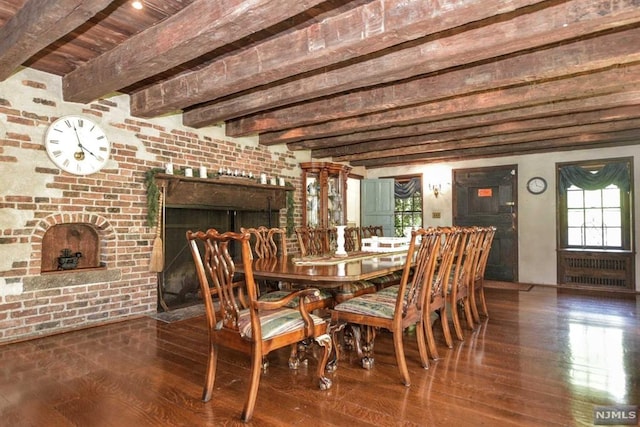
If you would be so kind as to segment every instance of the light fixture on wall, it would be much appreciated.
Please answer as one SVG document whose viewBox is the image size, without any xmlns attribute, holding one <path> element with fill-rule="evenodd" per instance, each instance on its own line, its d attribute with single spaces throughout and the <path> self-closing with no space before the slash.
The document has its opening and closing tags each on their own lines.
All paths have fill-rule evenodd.
<svg viewBox="0 0 640 427">
<path fill-rule="evenodd" d="M 429 185 L 428 183 L 429 189 L 433 191 L 434 197 L 438 197 L 440 193 L 442 186 L 442 184 L 438 183 L 430 183 Z"/>
<path fill-rule="evenodd" d="M 442 182 L 434 181 L 427 184 L 427 188 L 432 191 L 433 194 L 436 199 L 439 195 L 446 191 L 447 187 L 451 185 L 451 183 L 449 182 Z"/>
</svg>

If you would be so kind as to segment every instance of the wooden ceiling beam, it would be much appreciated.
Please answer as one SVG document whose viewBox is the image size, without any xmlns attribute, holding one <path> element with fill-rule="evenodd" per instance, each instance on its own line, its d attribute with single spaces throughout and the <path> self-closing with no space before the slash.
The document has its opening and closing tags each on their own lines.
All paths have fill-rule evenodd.
<svg viewBox="0 0 640 427">
<path fill-rule="evenodd" d="M 505 16 L 495 16 L 483 23 L 475 22 L 473 28 L 458 27 L 444 38 L 425 38 L 423 42 L 399 47 L 394 50 L 372 58 L 283 83 L 276 86 L 269 86 L 202 106 L 186 112 L 184 119 L 186 124 L 197 127 L 288 105 L 369 86 L 383 84 L 502 56 L 525 50 L 586 36 L 595 32 L 617 28 L 640 21 L 640 9 L 629 0 L 621 7 L 614 7 L 602 12 L 600 5 L 580 0 L 559 3 L 545 2 L 546 8 L 539 6 L 520 9 Z M 492 5 L 486 4 L 487 8 L 492 9 Z"/>
<path fill-rule="evenodd" d="M 499 113 L 517 108 L 538 106 L 543 110 L 546 104 L 552 104 L 551 110 L 556 103 L 576 101 L 575 105 L 579 108 L 581 99 L 618 93 L 636 89 L 640 84 L 640 64 L 607 69 L 588 74 L 574 76 L 570 78 L 538 82 L 520 86 L 503 88 L 396 109 L 317 124 L 294 128 L 260 135 L 260 144 L 272 145 L 283 140 L 303 141 L 312 138 L 324 138 L 356 132 L 363 132 L 395 126 L 400 126 L 468 117 L 484 114 Z"/>
<path fill-rule="evenodd" d="M 531 0 L 468 0 L 463 2 L 452 0 L 437 2 L 407 2 L 403 0 L 374 0 L 336 16 L 332 16 L 294 32 L 288 33 L 219 59 L 201 69 L 176 77 L 133 94 L 131 98 L 131 109 L 133 114 L 139 116 L 151 116 L 209 101 L 322 68 L 322 75 L 326 72 L 327 65 L 346 61 L 433 33 L 453 28 L 500 13 L 504 13 L 535 2 Z M 218 121 L 218 117 L 212 116 L 209 125 Z M 247 97 L 254 99 L 250 91 Z"/>
<path fill-rule="evenodd" d="M 0 81 L 4 81 L 8 77 L 23 63 L 42 49 L 83 24 L 110 4 L 112 0 L 27 0 L 22 7 L 10 20 L 0 27 Z"/>
<path fill-rule="evenodd" d="M 587 134 L 585 133 L 575 136 L 523 143 L 461 149 L 454 149 L 446 151 L 380 158 L 352 162 L 351 166 L 362 166 L 368 169 L 413 164 L 422 164 L 446 162 L 484 158 L 521 155 L 539 153 L 597 148 L 611 146 L 636 145 L 640 139 L 640 129 L 631 129 L 621 131 Z"/>
<path fill-rule="evenodd" d="M 212 2 L 208 0 L 196 0 L 176 14 L 159 24 L 130 38 L 113 49 L 81 66 L 63 77 L 63 92 L 65 100 L 86 103 L 107 94 L 172 68 L 259 31 L 264 28 L 284 21 L 326 0 L 302 0 L 293 2 L 268 0 L 228 0 L 221 2 Z M 186 93 L 184 84 L 180 89 Z"/>
<path fill-rule="evenodd" d="M 640 61 L 640 51 L 636 46 L 640 45 L 640 27 L 562 45 L 445 73 L 410 80 L 387 86 L 371 88 L 262 113 L 227 122 L 226 131 L 228 136 L 243 136 L 333 120 L 449 98 L 477 92 L 559 78 Z"/>
<path fill-rule="evenodd" d="M 413 145 L 409 146 L 389 148 L 375 153 L 359 153 L 333 157 L 334 161 L 352 162 L 364 160 L 372 160 L 398 156 L 408 156 L 417 154 L 434 153 L 456 149 L 466 149 L 511 144 L 517 149 L 517 145 L 526 142 L 534 142 L 560 138 L 578 136 L 582 134 L 601 133 L 629 130 L 640 127 L 640 119 L 629 119 L 616 121 L 538 130 L 532 130 L 506 134 L 499 134 L 487 136 L 478 136 L 440 142 L 433 142 L 426 138 L 419 142 L 419 137 L 414 137 Z"/>
<path fill-rule="evenodd" d="M 352 155 L 374 151 L 410 146 L 419 141 L 439 142 L 446 141 L 455 141 L 482 136 L 488 136 L 521 132 L 528 132 L 538 130 L 597 123 L 640 117 L 640 97 L 633 104 L 622 107 L 605 108 L 601 105 L 599 109 L 563 114 L 548 113 L 534 118 L 520 118 L 512 120 L 498 119 L 499 114 L 489 114 L 496 119 L 496 123 L 486 124 L 481 124 L 478 116 L 466 117 L 465 124 L 438 130 L 434 130 L 433 123 L 409 127 L 410 130 L 399 132 L 386 138 L 365 138 L 359 142 L 315 148 L 312 152 L 313 157 L 331 157 Z M 462 119 L 455 119 L 450 122 L 456 122 Z"/>
</svg>

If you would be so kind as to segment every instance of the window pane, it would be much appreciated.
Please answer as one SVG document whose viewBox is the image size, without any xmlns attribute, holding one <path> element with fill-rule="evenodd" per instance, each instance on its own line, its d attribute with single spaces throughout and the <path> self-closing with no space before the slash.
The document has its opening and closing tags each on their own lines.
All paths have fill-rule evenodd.
<svg viewBox="0 0 640 427">
<path fill-rule="evenodd" d="M 603 246 L 602 235 L 602 228 L 598 227 L 586 227 L 585 232 L 585 246 Z"/>
<path fill-rule="evenodd" d="M 603 206 L 608 207 L 620 207 L 620 190 L 614 186 L 610 186 L 602 191 L 603 195 Z"/>
<path fill-rule="evenodd" d="M 605 245 L 609 247 L 622 247 L 622 229 L 619 227 L 610 227 L 605 229 Z"/>
<path fill-rule="evenodd" d="M 567 220 L 570 227 L 581 227 L 584 223 L 584 219 L 583 210 L 579 210 L 573 209 L 568 211 L 568 216 Z"/>
<path fill-rule="evenodd" d="M 602 225 L 602 209 L 585 209 L 585 224 L 589 227 L 596 227 L 600 228 Z"/>
<path fill-rule="evenodd" d="M 582 239 L 582 228 L 580 227 L 570 227 L 568 230 L 568 245 L 571 246 L 583 246 Z"/>
<path fill-rule="evenodd" d="M 612 227 L 621 227 L 621 213 L 620 209 L 603 209 L 603 222 L 605 226 Z"/>
<path fill-rule="evenodd" d="M 590 207 L 600 207 L 602 206 L 601 195 L 601 190 L 595 190 L 591 191 L 584 191 L 585 205 L 585 207 L 589 208 Z"/>
<path fill-rule="evenodd" d="M 568 208 L 582 208 L 584 207 L 583 202 L 583 191 L 581 190 L 576 191 L 568 190 L 567 193 L 567 204 Z"/>
</svg>

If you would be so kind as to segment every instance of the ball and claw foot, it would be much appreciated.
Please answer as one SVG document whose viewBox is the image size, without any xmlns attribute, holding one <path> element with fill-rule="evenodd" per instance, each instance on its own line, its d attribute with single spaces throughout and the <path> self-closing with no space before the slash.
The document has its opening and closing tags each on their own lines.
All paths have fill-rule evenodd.
<svg viewBox="0 0 640 427">
<path fill-rule="evenodd" d="M 322 390 L 328 390 L 331 388 L 332 384 L 332 383 L 331 379 L 324 377 L 320 379 L 319 384 L 319 388 Z"/>
<path fill-rule="evenodd" d="M 363 368 L 368 370 L 372 369 L 374 363 L 374 359 L 370 357 L 363 357 L 361 360 L 361 364 Z"/>
</svg>

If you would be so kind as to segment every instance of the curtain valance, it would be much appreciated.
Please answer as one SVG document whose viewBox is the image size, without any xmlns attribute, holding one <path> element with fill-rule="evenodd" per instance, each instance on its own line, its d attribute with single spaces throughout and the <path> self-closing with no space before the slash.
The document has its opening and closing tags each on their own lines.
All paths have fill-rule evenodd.
<svg viewBox="0 0 640 427">
<path fill-rule="evenodd" d="M 629 166 L 628 162 L 616 162 L 607 164 L 598 171 L 594 173 L 587 168 L 578 165 L 560 167 L 559 172 L 559 190 L 563 195 L 572 184 L 585 190 L 596 190 L 604 188 L 611 184 L 615 184 L 622 190 L 626 192 L 630 192 L 630 181 Z"/>
<path fill-rule="evenodd" d="M 405 182 L 400 182 L 396 181 L 394 187 L 394 194 L 396 198 L 406 199 L 412 196 L 417 192 L 421 192 L 421 177 L 415 177 Z"/>
</svg>

